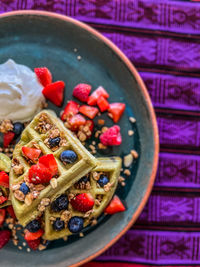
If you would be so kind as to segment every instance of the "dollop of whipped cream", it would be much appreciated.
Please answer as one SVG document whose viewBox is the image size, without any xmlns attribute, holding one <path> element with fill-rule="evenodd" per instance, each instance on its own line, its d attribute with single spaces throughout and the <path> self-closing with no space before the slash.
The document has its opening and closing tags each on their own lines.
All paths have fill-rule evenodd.
<svg viewBox="0 0 200 267">
<path fill-rule="evenodd" d="M 38 81 L 35 73 L 31 69 L 26 66 L 15 63 L 13 60 L 9 59 L 8 61 L 3 64 L 0 64 L 0 121 L 4 119 L 9 119 L 15 122 L 23 122 L 30 121 L 34 116 L 38 112 L 42 109 L 42 105 L 44 102 L 44 97 L 42 93 L 43 86 Z"/>
</svg>

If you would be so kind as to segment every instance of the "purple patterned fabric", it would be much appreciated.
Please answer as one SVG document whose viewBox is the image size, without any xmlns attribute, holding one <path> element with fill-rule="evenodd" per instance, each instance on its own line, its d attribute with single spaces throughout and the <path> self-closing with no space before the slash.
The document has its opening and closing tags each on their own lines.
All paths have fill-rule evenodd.
<svg viewBox="0 0 200 267">
<path fill-rule="evenodd" d="M 120 47 L 138 69 L 147 86 L 156 111 L 160 135 L 160 162 L 153 192 L 144 210 L 131 230 L 112 247 L 96 260 L 101 261 L 120 261 L 136 263 L 157 264 L 196 264 L 200 265 L 200 122 L 200 4 L 196 3 L 166 0 L 40 0 L 0 0 L 0 12 L 22 9 L 35 9 L 52 11 L 70 16 L 90 24 Z"/>
</svg>

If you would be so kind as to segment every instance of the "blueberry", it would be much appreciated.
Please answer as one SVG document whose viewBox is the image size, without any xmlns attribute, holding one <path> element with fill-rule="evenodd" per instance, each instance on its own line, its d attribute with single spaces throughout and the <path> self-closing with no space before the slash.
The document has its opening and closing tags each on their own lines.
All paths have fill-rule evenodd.
<svg viewBox="0 0 200 267">
<path fill-rule="evenodd" d="M 87 176 L 85 176 L 81 178 L 78 182 L 79 183 L 87 183 L 89 181 L 89 177 Z"/>
<path fill-rule="evenodd" d="M 98 181 L 97 182 L 101 187 L 105 187 L 103 186 L 106 185 L 109 181 L 108 177 L 104 175 L 101 175 Z"/>
<path fill-rule="evenodd" d="M 52 202 L 51 207 L 53 211 L 58 212 L 62 210 L 63 210 L 67 209 L 68 205 L 68 199 L 66 195 L 62 195 L 60 196 L 56 199 L 56 200 Z"/>
<path fill-rule="evenodd" d="M 18 137 L 19 137 L 24 129 L 24 124 L 20 123 L 21 122 L 17 122 L 13 124 L 13 131 L 15 134 L 16 139 Z"/>
<path fill-rule="evenodd" d="M 62 152 L 60 156 L 61 161 L 65 163 L 70 163 L 68 164 L 74 163 L 77 159 L 77 155 L 74 151 L 70 150 L 66 150 Z"/>
<path fill-rule="evenodd" d="M 38 220 L 34 219 L 36 220 L 34 220 L 27 224 L 26 228 L 31 232 L 34 233 L 38 231 L 41 227 L 41 226 Z"/>
<path fill-rule="evenodd" d="M 53 138 L 49 138 L 49 140 L 48 141 L 51 148 L 55 147 L 59 145 L 61 139 L 59 138 L 61 137 L 57 137 Z"/>
<path fill-rule="evenodd" d="M 78 233 L 79 232 L 83 229 L 83 225 L 84 221 L 82 217 L 75 216 L 71 218 L 68 223 L 68 227 L 70 231 L 70 232 L 74 233 Z"/>
<path fill-rule="evenodd" d="M 62 231 L 60 230 L 64 229 L 65 224 L 64 221 L 60 220 L 60 218 L 56 218 L 56 219 L 53 223 L 53 227 L 55 231 Z"/>
<path fill-rule="evenodd" d="M 28 186 L 27 187 L 26 183 L 22 183 L 20 186 L 19 190 L 25 195 L 27 195 L 30 190 Z"/>
</svg>

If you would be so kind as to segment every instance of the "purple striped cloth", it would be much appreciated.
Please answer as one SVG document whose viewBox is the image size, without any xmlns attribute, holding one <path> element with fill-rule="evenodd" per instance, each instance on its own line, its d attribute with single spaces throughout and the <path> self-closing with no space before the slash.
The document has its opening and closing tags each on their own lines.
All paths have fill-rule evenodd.
<svg viewBox="0 0 200 267">
<path fill-rule="evenodd" d="M 96 260 L 100 261 L 118 261 L 134 263 L 157 264 L 172 264 L 183 265 L 200 264 L 200 34 L 200 4 L 189 2 L 162 0 L 23 0 L 0 0 L 0 11 L 3 12 L 20 9 L 34 9 L 52 11 L 70 16 L 90 24 L 115 43 L 125 53 L 138 69 L 147 86 L 156 111 L 160 135 L 160 141 L 161 147 L 159 167 L 153 192 L 144 210 L 135 225 L 112 247 Z"/>
</svg>

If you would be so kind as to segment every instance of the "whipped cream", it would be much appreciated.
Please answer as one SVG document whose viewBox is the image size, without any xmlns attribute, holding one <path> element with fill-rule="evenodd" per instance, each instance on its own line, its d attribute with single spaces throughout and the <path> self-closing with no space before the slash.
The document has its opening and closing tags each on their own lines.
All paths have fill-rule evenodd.
<svg viewBox="0 0 200 267">
<path fill-rule="evenodd" d="M 42 93 L 43 87 L 38 81 L 35 73 L 31 69 L 24 65 L 16 64 L 13 60 L 9 59 L 8 61 L 3 64 L 0 64 L 0 121 L 4 119 L 9 119 L 15 122 L 25 122 L 31 120 L 37 112 L 39 112 L 42 108 L 42 104 L 44 101 L 44 97 Z"/>
</svg>

